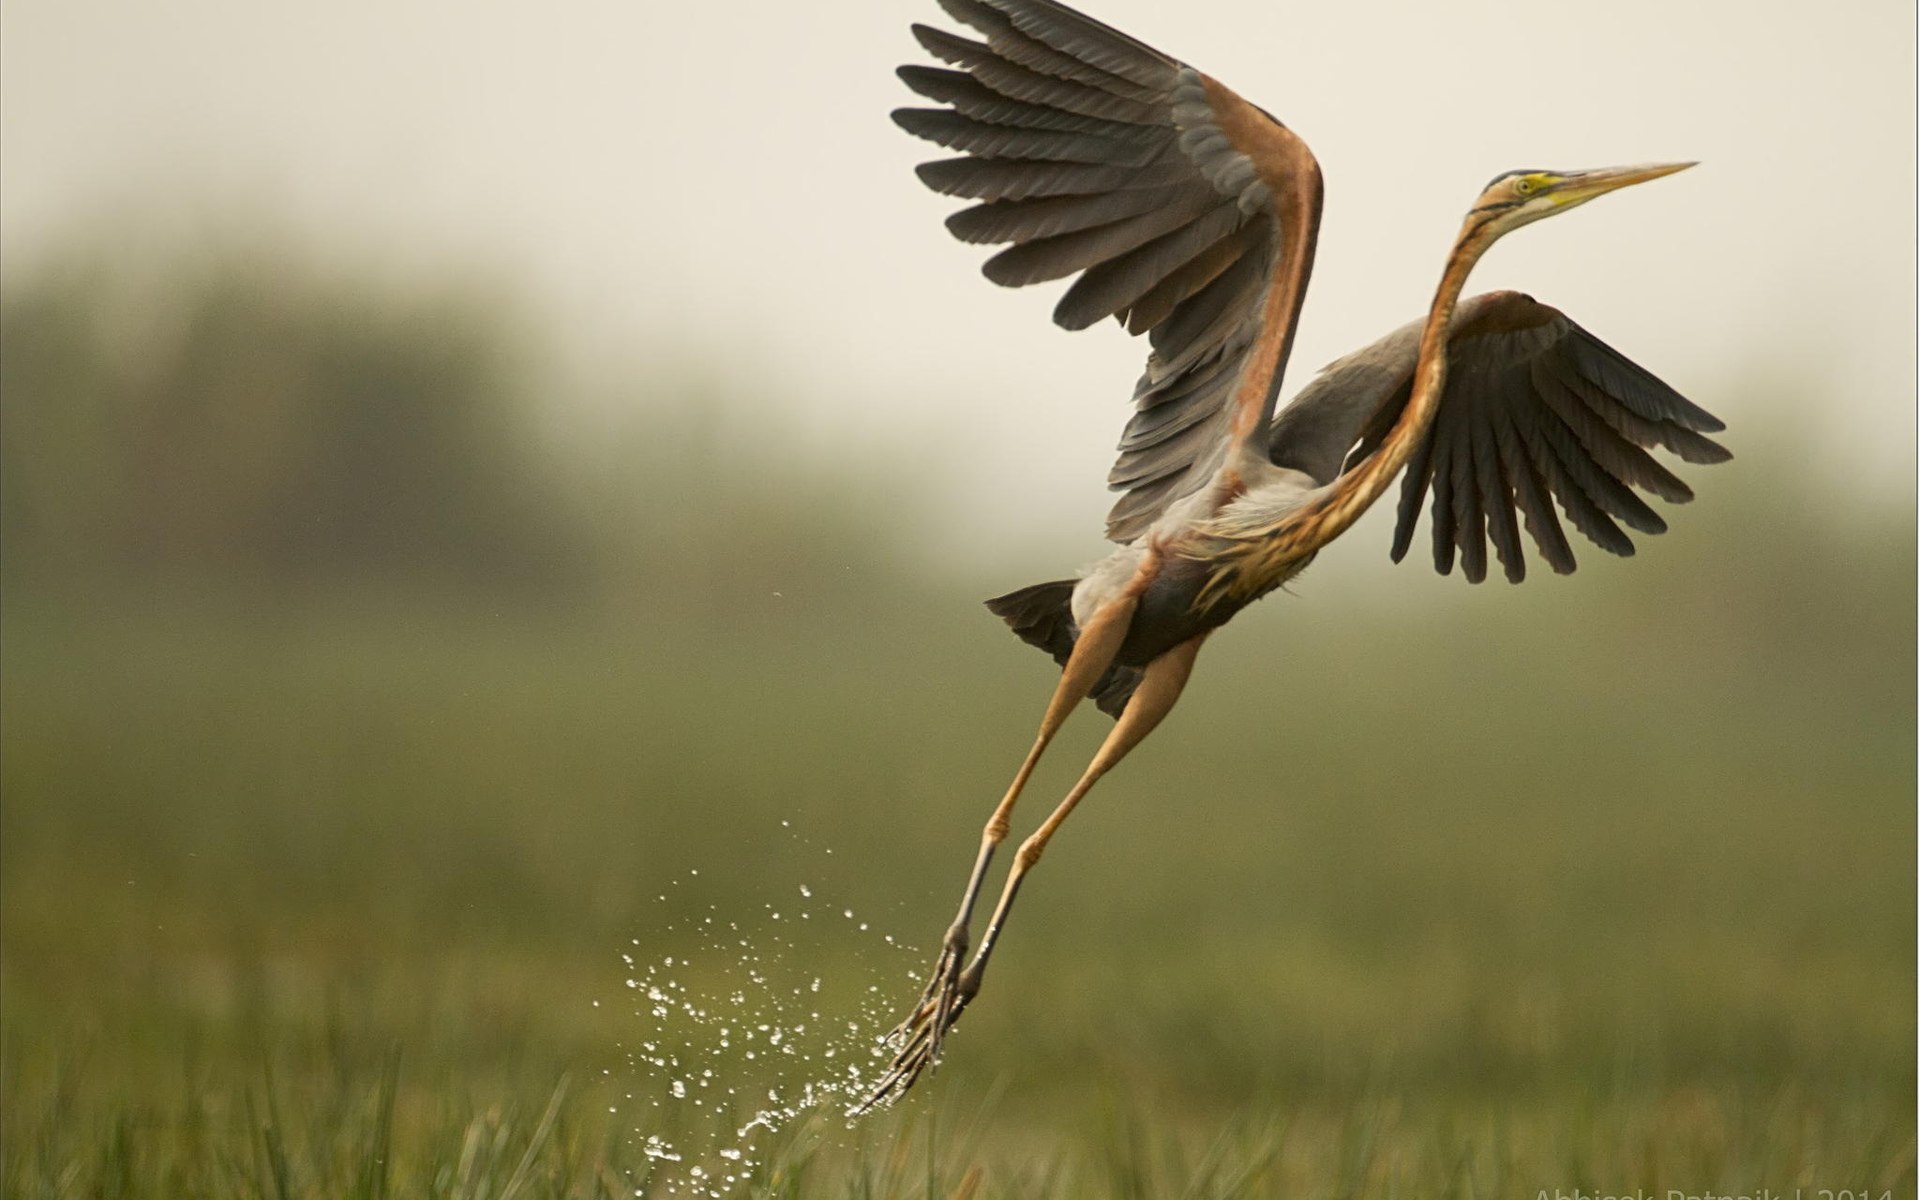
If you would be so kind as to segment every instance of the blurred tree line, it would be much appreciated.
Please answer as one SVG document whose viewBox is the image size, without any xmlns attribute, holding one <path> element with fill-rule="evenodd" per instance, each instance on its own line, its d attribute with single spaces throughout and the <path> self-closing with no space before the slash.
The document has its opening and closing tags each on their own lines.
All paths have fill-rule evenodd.
<svg viewBox="0 0 1920 1200">
<path fill-rule="evenodd" d="M 724 633 L 769 597 L 806 598 L 821 627 L 896 626 L 903 598 L 965 598 L 949 581 L 929 587 L 909 533 L 928 526 L 929 484 L 888 475 L 887 459 L 803 442 L 753 384 L 719 384 L 697 360 L 652 354 L 623 379 L 566 383 L 539 325 L 499 288 L 452 282 L 394 284 L 365 269 L 325 266 L 270 234 L 132 255 L 101 230 L 87 230 L 0 289 L 0 549 L 7 593 L 118 605 L 168 591 L 310 600 L 348 589 L 459 604 L 565 606 L 618 617 L 640 611 Z M 1813 403 L 1795 402 L 1734 427 L 1735 463 L 1696 480 L 1706 499 L 1683 515 L 1694 550 L 1585 581 L 1669 610 L 1692 606 L 1701 631 L 1819 657 L 1828 639 L 1807 634 L 1838 610 L 1862 654 L 1884 659 L 1888 648 L 1861 631 L 1912 628 L 1913 511 L 1894 504 L 1842 510 L 1768 485 L 1804 469 Z M 1514 604 L 1554 606 L 1546 588 L 1527 587 Z M 970 590 L 1021 582 L 1011 575 Z"/>
<path fill-rule="evenodd" d="M 559 422 L 536 325 L 485 288 L 385 286 L 276 251 L 194 250 L 132 266 L 82 240 L 0 294 L 0 545 L 8 591 L 109 599 L 130 586 L 298 594 L 346 587 L 417 589 L 487 602 L 709 604 L 767 579 L 848 591 L 851 565 L 876 563 L 871 499 L 837 473 L 783 459 L 776 415 L 748 413 L 684 371 L 635 378 L 609 408 L 624 417 L 586 437 Z"/>
<path fill-rule="evenodd" d="M 578 570 L 583 547 L 561 514 L 554 480 L 528 427 L 520 346 L 496 316 L 454 295 L 382 295 L 333 283 L 285 264 L 226 258 L 144 279 L 115 278 L 104 263 L 65 262 L 6 292 L 0 311 L 0 480 L 5 488 L 0 528 L 10 574 L 108 580 L 164 572 L 301 586 L 322 577 L 406 574 L 459 582 L 539 579 Z"/>
</svg>

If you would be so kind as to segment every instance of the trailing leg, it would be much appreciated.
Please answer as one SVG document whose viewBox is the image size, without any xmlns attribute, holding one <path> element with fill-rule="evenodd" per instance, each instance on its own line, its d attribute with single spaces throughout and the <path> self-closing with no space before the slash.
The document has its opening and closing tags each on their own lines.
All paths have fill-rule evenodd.
<svg viewBox="0 0 1920 1200">
<path fill-rule="evenodd" d="M 1126 636 L 1138 601 L 1130 592 L 1097 611 L 1077 638 L 1041 721 L 1033 743 L 1006 792 L 984 826 L 979 850 L 955 919 L 946 932 L 939 957 L 920 997 L 889 1039 L 900 1045 L 899 1058 L 905 1059 L 910 1052 L 919 1056 L 914 1076 L 937 1056 L 945 1032 L 959 1015 L 958 986 L 970 946 L 970 921 L 997 846 L 1007 837 L 1014 808 L 1042 755 L 1066 719 L 1107 671 Z M 862 1109 L 882 1097 L 877 1091 Z"/>
<path fill-rule="evenodd" d="M 893 1035 L 901 1048 L 860 1111 L 890 1096 L 904 1093 L 927 1067 L 937 1060 L 944 1035 L 977 993 L 990 954 L 1002 930 L 1022 880 L 1039 859 L 1052 835 L 1097 781 L 1147 735 L 1173 707 L 1183 689 L 1205 635 L 1171 649 L 1151 663 L 1121 717 L 1077 783 L 1039 830 L 1022 844 L 975 958 L 962 969 L 967 942 L 967 924 L 995 846 L 1004 839 L 1013 803 L 1054 730 L 1112 660 L 1110 650 L 1075 697 L 1060 705 L 1068 681 L 1063 677 L 1034 748 L 988 827 L 959 919 L 950 931 L 934 976 L 914 1010 Z M 1115 651 L 1126 629 L 1122 624 L 1112 642 Z"/>
</svg>

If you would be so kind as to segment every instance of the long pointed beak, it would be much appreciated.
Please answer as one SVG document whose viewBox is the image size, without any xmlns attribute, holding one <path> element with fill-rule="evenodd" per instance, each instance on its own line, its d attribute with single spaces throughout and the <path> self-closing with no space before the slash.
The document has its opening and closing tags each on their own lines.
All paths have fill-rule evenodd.
<svg viewBox="0 0 1920 1200">
<path fill-rule="evenodd" d="M 1578 173 L 1566 177 L 1549 193 L 1564 203 L 1582 202 L 1618 189 L 1670 175 L 1694 166 L 1696 162 L 1679 162 L 1610 168 Z"/>
</svg>

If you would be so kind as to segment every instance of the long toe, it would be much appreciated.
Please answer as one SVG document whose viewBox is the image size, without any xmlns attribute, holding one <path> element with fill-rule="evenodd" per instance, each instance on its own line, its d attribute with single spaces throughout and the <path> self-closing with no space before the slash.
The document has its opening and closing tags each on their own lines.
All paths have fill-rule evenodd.
<svg viewBox="0 0 1920 1200">
<path fill-rule="evenodd" d="M 979 990 L 983 963 L 976 959 L 970 966 L 967 962 L 951 931 L 932 975 L 907 1017 L 884 1040 L 895 1049 L 894 1057 L 866 1100 L 852 1111 L 857 1115 L 902 1095 L 930 1068 L 936 1068 L 944 1047 L 944 1038 Z"/>
</svg>

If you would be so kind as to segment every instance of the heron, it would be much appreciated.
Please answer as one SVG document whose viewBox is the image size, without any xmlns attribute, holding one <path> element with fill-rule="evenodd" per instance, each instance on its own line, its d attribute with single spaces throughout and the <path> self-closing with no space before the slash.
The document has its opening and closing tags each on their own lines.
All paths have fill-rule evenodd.
<svg viewBox="0 0 1920 1200">
<path fill-rule="evenodd" d="M 1036 584 L 987 601 L 987 608 L 1062 668 L 1032 744 L 986 824 L 961 902 L 922 992 L 888 1042 L 896 1052 L 860 1109 L 901 1096 L 941 1056 L 947 1032 L 974 1001 L 1021 887 L 1077 804 L 1175 707 L 1206 639 L 1242 609 L 1294 577 L 1402 477 L 1390 558 L 1408 554 L 1428 493 L 1434 567 L 1478 584 L 1489 575 L 1488 543 L 1509 582 L 1525 579 L 1522 527 L 1554 573 L 1573 572 L 1576 558 L 1555 506 L 1584 538 L 1619 556 L 1635 551 L 1627 529 L 1655 535 L 1667 527 L 1640 492 L 1674 504 L 1692 499 L 1689 487 L 1649 452 L 1657 448 L 1693 465 L 1726 461 L 1729 451 L 1708 437 L 1724 424 L 1554 308 L 1512 290 L 1461 298 L 1470 271 L 1499 237 L 1612 192 L 1696 165 L 1679 162 L 1590 170 L 1513 169 L 1493 177 L 1468 208 L 1424 317 L 1331 364 L 1275 414 L 1313 263 L 1323 195 L 1321 169 L 1300 136 L 1215 78 L 1054 0 L 938 0 L 975 38 L 916 23 L 916 41 L 945 66 L 906 64 L 897 75 L 935 107 L 904 107 L 891 115 L 904 130 L 956 153 L 916 169 L 933 191 L 974 202 L 945 222 L 964 243 L 1011 243 L 982 268 L 993 283 L 1014 287 L 1072 278 L 1052 317 L 1070 331 L 1113 318 L 1151 346 L 1108 484 L 1121 494 L 1106 520 L 1113 551 L 1078 577 Z M 1018 850 L 971 959 L 972 916 L 1021 795 L 1056 732 L 1086 698 L 1116 721 L 1075 784 Z"/>
</svg>

